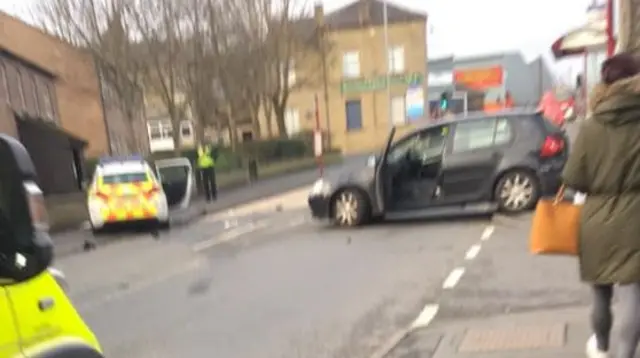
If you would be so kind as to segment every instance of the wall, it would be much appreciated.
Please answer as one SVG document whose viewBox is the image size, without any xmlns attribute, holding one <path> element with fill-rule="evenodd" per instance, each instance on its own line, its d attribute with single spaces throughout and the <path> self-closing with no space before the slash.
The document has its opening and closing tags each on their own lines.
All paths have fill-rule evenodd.
<svg viewBox="0 0 640 358">
<path fill-rule="evenodd" d="M 343 52 L 360 51 L 360 71 L 363 79 L 385 78 L 387 64 L 382 27 L 373 28 L 337 31 L 329 34 L 331 50 L 327 55 L 329 96 L 328 104 L 324 99 L 323 87 L 301 89 L 291 94 L 287 107 L 296 110 L 300 119 L 300 130 L 313 130 L 315 126 L 314 105 L 314 96 L 318 94 L 320 107 L 321 125 L 323 131 L 330 130 L 332 147 L 341 149 L 346 153 L 362 153 L 376 151 L 386 142 L 389 129 L 389 106 L 387 99 L 387 90 L 383 87 L 375 90 L 349 93 L 343 93 L 342 88 L 343 79 L 342 62 Z M 425 64 L 427 60 L 426 37 L 426 22 L 420 22 L 389 25 L 390 46 L 404 46 L 405 74 L 416 73 L 426 79 Z M 362 108 L 362 129 L 358 131 L 347 131 L 346 123 L 345 102 L 353 99 L 360 99 Z M 408 85 L 392 84 L 391 88 L 392 96 L 405 96 Z M 422 81 L 423 86 L 426 94 L 426 82 Z M 327 124 L 327 113 L 329 120 Z"/>
<path fill-rule="evenodd" d="M 0 47 L 5 48 L 12 53 L 56 76 L 55 85 L 61 126 L 73 134 L 88 141 L 87 156 L 97 156 L 108 152 L 108 144 L 100 94 L 99 84 L 94 64 L 91 56 L 9 15 L 0 11 Z"/>
</svg>

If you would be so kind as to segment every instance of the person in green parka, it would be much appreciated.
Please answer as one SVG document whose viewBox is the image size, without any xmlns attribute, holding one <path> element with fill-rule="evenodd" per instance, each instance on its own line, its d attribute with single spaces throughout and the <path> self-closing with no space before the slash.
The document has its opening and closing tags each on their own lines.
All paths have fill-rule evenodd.
<svg viewBox="0 0 640 358">
<path fill-rule="evenodd" d="M 616 289 L 620 295 L 623 313 L 620 317 L 622 327 L 615 357 L 624 358 L 633 358 L 640 338 L 640 62 L 630 54 L 622 53 L 610 58 L 603 63 L 601 71 L 601 82 L 594 89 L 590 97 L 591 118 L 584 122 L 573 145 L 562 176 L 565 185 L 586 194 L 587 198 L 582 210 L 579 239 L 579 266 L 581 279 L 592 286 L 594 301 L 591 320 L 594 334 L 587 342 L 586 355 L 591 358 L 609 357 L 610 337 L 612 322 L 611 303 L 614 285 L 620 285 Z"/>
</svg>

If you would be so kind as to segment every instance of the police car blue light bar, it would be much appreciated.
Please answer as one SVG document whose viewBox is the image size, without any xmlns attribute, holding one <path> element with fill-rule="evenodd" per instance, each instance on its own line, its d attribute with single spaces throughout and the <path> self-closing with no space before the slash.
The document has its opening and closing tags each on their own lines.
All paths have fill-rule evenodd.
<svg viewBox="0 0 640 358">
<path fill-rule="evenodd" d="M 98 164 L 101 165 L 109 164 L 114 163 L 137 162 L 142 162 L 144 161 L 144 157 L 140 155 L 129 155 L 127 156 L 114 156 L 104 157 L 100 158 Z"/>
</svg>

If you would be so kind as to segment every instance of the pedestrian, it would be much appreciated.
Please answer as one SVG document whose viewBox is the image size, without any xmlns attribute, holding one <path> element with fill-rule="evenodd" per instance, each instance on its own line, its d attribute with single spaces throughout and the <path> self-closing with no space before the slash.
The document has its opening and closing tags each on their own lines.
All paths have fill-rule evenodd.
<svg viewBox="0 0 640 358">
<path fill-rule="evenodd" d="M 198 145 L 197 152 L 198 156 L 197 161 L 197 166 L 201 176 L 203 189 L 204 189 L 206 201 L 210 202 L 217 199 L 217 188 L 215 170 L 215 160 L 214 160 L 211 146 L 207 145 Z"/>
<path fill-rule="evenodd" d="M 588 358 L 602 358 L 609 357 L 610 348 L 614 348 L 616 358 L 633 358 L 640 338 L 640 221 L 638 217 L 640 210 L 640 64 L 631 54 L 623 53 L 612 57 L 604 62 L 601 69 L 601 82 L 593 89 L 590 99 L 591 120 L 584 122 L 576 139 L 562 175 L 565 185 L 586 194 L 586 200 L 583 205 L 579 239 L 579 267 L 581 279 L 592 286 L 593 298 L 591 321 L 594 334 L 587 342 L 586 351 Z M 609 343 L 613 320 L 611 306 L 614 284 L 622 307 L 620 335 L 616 345 Z"/>
</svg>

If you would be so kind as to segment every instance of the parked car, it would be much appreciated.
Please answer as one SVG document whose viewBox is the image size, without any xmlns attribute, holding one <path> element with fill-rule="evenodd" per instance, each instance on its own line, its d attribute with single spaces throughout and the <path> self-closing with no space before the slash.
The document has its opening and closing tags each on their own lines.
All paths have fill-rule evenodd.
<svg viewBox="0 0 640 358">
<path fill-rule="evenodd" d="M 167 198 L 162 186 L 150 165 L 141 157 L 135 156 L 131 157 L 109 157 L 99 160 L 92 182 L 88 191 L 88 204 L 90 223 L 94 232 L 98 232 L 109 225 L 115 224 L 141 222 L 153 222 L 164 228 L 169 225 L 169 212 Z"/>
<path fill-rule="evenodd" d="M 371 218 L 402 219 L 493 213 L 497 210 L 509 213 L 517 213 L 534 207 L 540 196 L 554 194 L 560 186 L 560 174 L 568 156 L 568 139 L 563 129 L 548 121 L 538 112 L 519 110 L 488 114 L 481 113 L 432 124 L 414 131 L 394 142 L 395 127 L 390 133 L 386 147 L 379 155 L 371 157 L 364 168 L 341 173 L 335 177 L 318 179 L 309 195 L 308 202 L 313 216 L 322 219 L 329 219 L 341 226 L 355 226 L 368 222 Z"/>
</svg>

